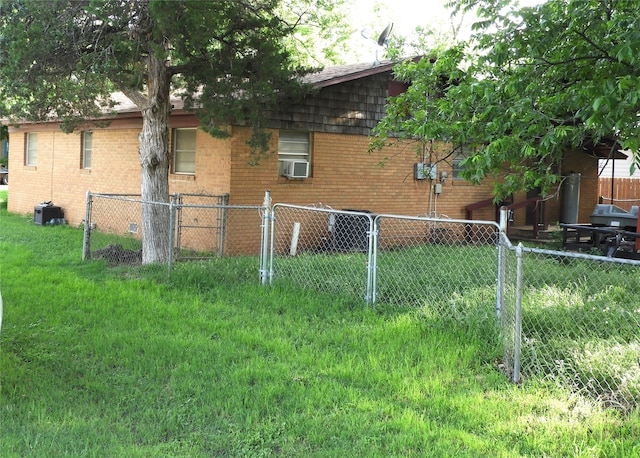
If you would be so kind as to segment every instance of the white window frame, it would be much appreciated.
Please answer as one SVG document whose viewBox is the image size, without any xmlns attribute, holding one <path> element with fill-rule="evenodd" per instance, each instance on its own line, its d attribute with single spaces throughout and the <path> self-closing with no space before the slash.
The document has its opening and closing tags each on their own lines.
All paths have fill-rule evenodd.
<svg viewBox="0 0 640 458">
<path fill-rule="evenodd" d="M 296 131 L 282 130 L 279 132 L 278 151 L 278 173 L 280 176 L 284 175 L 285 167 L 292 161 L 304 161 L 308 162 L 310 168 L 311 156 L 311 134 L 307 131 Z"/>
<path fill-rule="evenodd" d="M 37 133 L 30 132 L 25 134 L 25 165 L 30 166 L 36 166 L 38 161 L 38 137 Z"/>
<path fill-rule="evenodd" d="M 81 168 L 86 169 L 91 169 L 92 165 L 92 149 L 93 131 L 82 131 L 81 134 Z"/>
<path fill-rule="evenodd" d="M 173 141 L 173 173 L 177 174 L 194 175 L 196 170 L 196 146 L 197 128 L 174 128 L 172 133 Z M 181 133 L 185 133 L 192 132 L 193 134 L 193 143 L 192 147 L 184 148 L 184 145 L 178 145 L 178 138 Z M 185 156 L 191 156 L 192 160 L 186 160 Z"/>
</svg>

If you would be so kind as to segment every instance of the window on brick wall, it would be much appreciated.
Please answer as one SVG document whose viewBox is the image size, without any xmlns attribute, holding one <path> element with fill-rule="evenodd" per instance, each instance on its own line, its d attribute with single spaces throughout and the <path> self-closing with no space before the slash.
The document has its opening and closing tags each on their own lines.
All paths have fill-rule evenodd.
<svg viewBox="0 0 640 458">
<path fill-rule="evenodd" d="M 26 133 L 25 136 L 25 165 L 32 166 L 37 166 L 38 151 L 37 149 L 38 137 L 37 133 Z"/>
<path fill-rule="evenodd" d="M 173 172 L 179 174 L 195 174 L 195 170 L 196 164 L 195 160 L 196 154 L 196 128 L 183 128 L 181 129 L 173 129 Z"/>
<path fill-rule="evenodd" d="M 81 165 L 83 169 L 91 169 L 92 163 L 92 131 L 83 131 L 81 134 Z"/>
<path fill-rule="evenodd" d="M 462 180 L 464 179 L 461 174 L 464 169 L 462 163 L 465 159 L 471 155 L 471 151 L 467 149 L 462 148 L 454 154 L 453 158 L 452 169 L 452 173 L 453 179 L 458 180 Z"/>
<path fill-rule="evenodd" d="M 279 131 L 278 154 L 279 175 L 291 178 L 305 178 L 310 176 L 310 168 L 311 150 L 310 133 L 303 131 Z"/>
</svg>

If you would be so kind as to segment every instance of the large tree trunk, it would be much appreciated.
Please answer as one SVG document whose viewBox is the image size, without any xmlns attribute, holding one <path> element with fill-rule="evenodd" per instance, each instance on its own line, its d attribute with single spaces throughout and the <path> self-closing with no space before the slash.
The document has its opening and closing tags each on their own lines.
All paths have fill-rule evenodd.
<svg viewBox="0 0 640 458">
<path fill-rule="evenodd" d="M 142 263 L 164 263 L 168 261 L 170 250 L 170 210 L 168 205 L 169 193 L 168 177 L 169 165 L 169 115 L 171 110 L 170 97 L 170 78 L 164 60 L 159 59 L 152 54 L 149 58 L 148 76 L 149 74 L 147 104 L 142 108 L 143 126 L 139 138 L 140 147 L 139 152 L 141 164 L 141 193 L 143 202 L 142 217 Z"/>
</svg>

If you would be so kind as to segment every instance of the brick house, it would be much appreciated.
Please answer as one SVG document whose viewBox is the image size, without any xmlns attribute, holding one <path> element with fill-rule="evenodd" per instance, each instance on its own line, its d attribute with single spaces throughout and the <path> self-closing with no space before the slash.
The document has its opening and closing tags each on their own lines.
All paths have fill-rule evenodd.
<svg viewBox="0 0 640 458">
<path fill-rule="evenodd" d="M 228 194 L 231 205 L 260 205 L 266 189 L 271 191 L 273 201 L 306 205 L 320 202 L 336 209 L 361 209 L 373 212 L 412 215 L 439 215 L 459 219 L 467 217 L 467 205 L 492 198 L 491 184 L 471 185 L 458 177 L 459 156 L 436 162 L 447 154 L 445 145 L 433 144 L 428 151 L 417 151 L 415 146 L 388 147 L 382 152 L 368 153 L 370 131 L 383 116 L 387 97 L 403 91 L 403 85 L 393 80 L 391 62 L 333 67 L 307 77 L 316 90 L 299 103 L 271 116 L 272 154 L 262 158 L 257 165 L 249 165 L 253 158 L 246 143 L 251 133 L 247 126 L 231 126 L 229 139 L 216 139 L 199 129 L 196 117 L 182 109 L 177 99 L 170 120 L 173 149 L 169 180 L 171 193 L 189 193 Z M 68 134 L 62 132 L 56 122 L 26 123 L 10 126 L 9 164 L 11 171 L 11 195 L 7 205 L 10 212 L 29 214 L 39 202 L 50 201 L 62 208 L 68 224 L 79 226 L 85 217 L 85 192 L 140 194 L 140 167 L 138 155 L 138 136 L 142 123 L 139 111 L 123 97 L 107 127 L 93 127 Z M 597 198 L 596 157 L 572 152 L 567 157 L 565 169 L 581 173 L 583 178 L 580 196 L 580 220 L 586 222 Z M 560 219 L 560 200 L 546 202 L 545 219 L 551 223 Z M 495 219 L 495 207 L 489 206 L 473 211 L 473 219 Z M 427 170 L 430 162 L 438 163 L 431 180 L 415 169 Z M 386 158 L 392 158 L 383 166 L 378 165 Z"/>
</svg>

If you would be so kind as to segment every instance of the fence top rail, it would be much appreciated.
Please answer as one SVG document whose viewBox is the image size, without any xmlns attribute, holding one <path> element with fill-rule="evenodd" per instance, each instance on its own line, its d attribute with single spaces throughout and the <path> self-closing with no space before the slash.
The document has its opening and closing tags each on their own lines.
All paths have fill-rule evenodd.
<svg viewBox="0 0 640 458">
<path fill-rule="evenodd" d="M 215 204 L 211 205 L 201 204 L 171 204 L 176 208 L 196 208 L 219 209 L 232 209 L 255 210 L 265 210 L 268 208 L 263 206 L 257 205 L 227 205 Z"/>
<path fill-rule="evenodd" d="M 494 221 L 484 220 L 473 220 L 461 219 L 445 218 L 441 218 L 422 216 L 411 216 L 391 214 L 377 214 L 375 216 L 376 220 L 382 218 L 399 219 L 420 221 L 431 222 L 435 222 L 459 224 L 481 225 L 492 226 L 499 230 L 499 224 Z"/>
<path fill-rule="evenodd" d="M 412 216 L 392 214 L 379 214 L 353 210 L 344 210 L 334 209 L 330 207 L 314 206 L 306 206 L 278 203 L 273 205 L 274 209 L 277 207 L 282 207 L 302 210 L 306 210 L 330 213 L 352 214 L 353 215 L 366 216 L 373 220 L 377 220 L 381 218 L 400 219 L 420 221 L 431 222 L 442 222 L 458 224 L 462 224 L 483 225 L 492 226 L 499 230 L 499 224 L 494 221 L 458 219 L 446 218 L 438 218 L 423 216 Z"/>
<path fill-rule="evenodd" d="M 180 204 L 168 202 L 146 201 L 139 199 L 135 199 L 130 197 L 140 197 L 140 194 L 111 194 L 89 193 L 90 197 L 95 198 L 93 197 L 108 199 L 124 201 L 137 203 L 148 204 L 171 206 L 179 208 L 186 208 L 231 209 L 261 210 L 265 210 L 266 207 L 259 205 L 233 205 L 215 204 L 211 205 L 203 204 Z"/>
<path fill-rule="evenodd" d="M 228 197 L 229 195 L 228 193 L 218 194 L 192 193 L 177 193 L 168 195 L 171 197 L 173 196 L 192 197 L 213 197 L 217 198 L 224 197 Z M 88 191 L 91 196 L 110 197 L 141 197 L 141 194 L 137 193 L 97 193 Z"/>
<path fill-rule="evenodd" d="M 89 196 L 94 196 L 108 198 L 132 197 L 141 197 L 141 195 L 139 194 L 128 194 L 124 193 L 120 194 L 116 193 L 100 193 L 88 192 Z"/>
<path fill-rule="evenodd" d="M 198 193 L 178 193 L 174 194 L 177 196 L 196 197 L 227 197 L 230 195 L 227 193 L 218 194 Z"/>
<path fill-rule="evenodd" d="M 172 205 L 168 202 L 146 201 L 141 199 L 139 194 L 109 194 L 93 193 L 89 192 L 88 195 L 91 198 L 99 198 L 115 200 L 146 204 L 165 205 L 167 206 Z M 138 197 L 137 199 L 131 197 Z"/>
<path fill-rule="evenodd" d="M 174 194 L 169 194 L 169 196 L 176 196 L 199 197 L 224 197 L 230 195 L 226 193 L 222 194 L 191 193 L 183 192 L 178 192 Z M 98 192 L 94 192 L 88 191 L 93 196 L 100 196 L 104 197 L 117 196 L 136 196 L 140 197 L 142 194 L 134 193 L 128 194 L 130 193 Z"/>
<path fill-rule="evenodd" d="M 514 250 L 520 249 L 524 252 L 549 256 L 559 256 L 590 260 L 601 262 L 607 262 L 617 264 L 625 264 L 629 265 L 640 266 L 640 260 L 635 260 L 631 259 L 610 257 L 601 255 L 595 255 L 569 251 L 560 251 L 537 248 L 521 246 L 522 245 L 515 246 L 509 243 L 509 249 Z"/>
<path fill-rule="evenodd" d="M 369 213 L 364 211 L 350 210 L 346 210 L 334 209 L 330 207 L 316 206 L 307 206 L 288 204 L 281 203 L 277 203 L 272 206 L 274 210 L 280 207 L 294 209 L 311 211 L 315 211 L 327 213 L 333 213 L 348 214 L 368 217 L 372 222 L 376 214 Z"/>
</svg>

